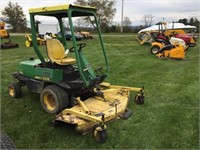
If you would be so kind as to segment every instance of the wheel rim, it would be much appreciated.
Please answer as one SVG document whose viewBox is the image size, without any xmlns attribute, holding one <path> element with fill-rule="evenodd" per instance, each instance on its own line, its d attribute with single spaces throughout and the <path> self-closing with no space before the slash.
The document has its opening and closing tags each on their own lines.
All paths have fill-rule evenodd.
<svg viewBox="0 0 200 150">
<path fill-rule="evenodd" d="M 158 50 L 155 46 L 153 49 L 152 47 L 152 53 L 155 54 L 159 51 Z"/>
<path fill-rule="evenodd" d="M 45 93 L 44 96 L 44 104 L 45 104 L 47 109 L 50 110 L 54 110 L 56 107 L 56 102 L 54 96 L 50 93 Z"/>
<path fill-rule="evenodd" d="M 15 92 L 13 87 L 9 87 L 8 90 L 9 90 L 9 94 L 12 98 L 13 96 L 14 98 Z"/>
<path fill-rule="evenodd" d="M 28 41 L 26 41 L 25 44 L 26 47 L 30 47 L 30 42 Z"/>
</svg>

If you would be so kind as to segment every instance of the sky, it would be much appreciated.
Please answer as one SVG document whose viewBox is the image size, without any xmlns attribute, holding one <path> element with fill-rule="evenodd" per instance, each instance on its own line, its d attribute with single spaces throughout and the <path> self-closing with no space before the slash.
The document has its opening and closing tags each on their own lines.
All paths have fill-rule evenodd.
<svg viewBox="0 0 200 150">
<path fill-rule="evenodd" d="M 124 16 L 128 17 L 132 23 L 132 25 L 140 25 L 144 23 L 142 21 L 144 16 L 149 14 L 153 16 L 153 24 L 155 24 L 158 22 L 163 20 L 163 19 L 167 22 L 177 21 L 184 18 L 188 19 L 192 17 L 196 17 L 199 21 L 200 19 L 200 0 L 124 0 Z M 29 20 L 28 9 L 30 8 L 47 6 L 63 4 L 69 3 L 73 4 L 75 0 L 22 0 L 0 0 L 0 10 L 2 10 L 8 3 L 10 1 L 13 3 L 17 2 L 23 9 L 24 12 L 27 17 L 27 20 Z M 115 0 L 117 1 L 116 5 L 117 11 L 113 19 L 113 22 L 118 23 L 122 22 L 121 21 L 122 4 L 122 0 Z"/>
</svg>

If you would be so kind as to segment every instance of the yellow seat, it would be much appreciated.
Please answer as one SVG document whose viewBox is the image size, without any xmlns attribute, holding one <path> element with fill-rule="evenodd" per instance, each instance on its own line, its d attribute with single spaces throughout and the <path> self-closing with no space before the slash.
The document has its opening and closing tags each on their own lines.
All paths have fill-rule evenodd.
<svg viewBox="0 0 200 150">
<path fill-rule="evenodd" d="M 76 59 L 69 57 L 65 54 L 65 50 L 63 46 L 60 42 L 59 40 L 55 39 L 47 39 L 46 42 L 47 50 L 47 54 L 49 58 L 52 62 L 55 62 L 56 64 L 63 65 L 71 65 L 76 63 Z"/>
</svg>

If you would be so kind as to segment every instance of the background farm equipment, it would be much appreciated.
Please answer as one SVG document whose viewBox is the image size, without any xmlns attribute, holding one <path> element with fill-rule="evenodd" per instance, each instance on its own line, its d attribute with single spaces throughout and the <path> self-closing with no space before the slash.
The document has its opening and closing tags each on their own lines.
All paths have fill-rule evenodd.
<svg viewBox="0 0 200 150">
<path fill-rule="evenodd" d="M 80 34 L 86 39 L 93 39 L 93 36 L 89 33 L 91 32 L 81 31 Z"/>
<path fill-rule="evenodd" d="M 5 42 L 2 44 L 1 45 L 1 49 L 6 49 L 17 48 L 20 46 L 16 43 L 12 43 L 10 38 L 9 37 L 9 41 Z M 2 39 L 1 42 L 3 41 Z"/>
<path fill-rule="evenodd" d="M 72 40 L 72 36 L 73 36 L 71 33 L 71 31 L 65 31 L 65 39 L 69 41 L 70 40 Z M 83 39 L 84 37 L 80 34 L 75 33 L 75 37 L 77 41 L 79 41 Z M 61 32 L 58 32 L 58 39 L 61 39 L 62 41 L 62 36 Z"/>
<path fill-rule="evenodd" d="M 145 43 L 151 43 L 156 40 L 164 40 L 162 41 L 165 45 L 168 44 L 169 44 L 169 39 L 172 37 L 183 39 L 188 47 L 194 47 L 196 44 L 196 40 L 194 36 L 195 32 L 196 32 L 196 28 L 195 26 L 185 25 L 181 23 L 176 23 L 172 22 L 172 23 L 161 22 L 156 25 L 143 29 L 138 32 L 138 36 L 136 38 L 137 40 L 141 45 Z M 152 36 L 152 35 L 157 35 L 153 37 Z M 190 34 L 187 33 L 190 32 Z"/>
<path fill-rule="evenodd" d="M 32 39 L 30 35 L 29 34 L 25 34 L 26 41 L 25 42 L 25 47 L 29 47 L 33 46 Z M 45 45 L 45 39 L 42 37 L 37 37 L 37 44 L 40 45 Z"/>
<path fill-rule="evenodd" d="M 175 41 L 178 43 L 180 44 L 178 45 L 182 45 L 185 51 L 188 49 L 189 45 L 186 44 L 185 41 L 179 38 L 171 37 L 170 38 L 162 35 L 158 35 L 155 33 L 151 33 L 151 34 L 153 41 L 152 43 L 151 41 L 151 53 L 153 54 L 157 54 L 160 50 L 161 49 L 166 46 L 170 45 L 174 45 Z"/>
<path fill-rule="evenodd" d="M 16 43 L 12 43 L 11 40 L 10 35 L 6 29 L 5 28 L 5 22 L 1 21 L 0 24 L 0 31 L 1 45 L 1 49 L 8 49 L 13 48 L 17 48 L 20 46 Z M 8 41 L 6 42 L 3 41 L 6 39 L 8 38 Z"/>
<path fill-rule="evenodd" d="M 9 38 L 9 34 L 5 28 L 5 22 L 1 21 L 0 22 L 0 37 L 3 38 Z"/>
<path fill-rule="evenodd" d="M 159 50 L 156 54 L 157 57 L 160 58 L 166 58 L 181 59 L 185 59 L 185 47 L 187 47 L 184 41 L 184 40 L 177 38 L 172 37 L 170 40 L 170 42 L 171 44 L 164 46 L 160 49 Z"/>
</svg>

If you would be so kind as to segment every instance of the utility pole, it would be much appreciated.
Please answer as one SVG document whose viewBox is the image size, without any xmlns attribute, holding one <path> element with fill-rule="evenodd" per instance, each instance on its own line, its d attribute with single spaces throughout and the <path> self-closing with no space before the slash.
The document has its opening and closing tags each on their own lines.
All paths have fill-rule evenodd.
<svg viewBox="0 0 200 150">
<path fill-rule="evenodd" d="M 124 4 L 124 0 L 122 0 L 122 6 L 121 19 L 121 34 L 123 34 L 123 14 Z"/>
</svg>

